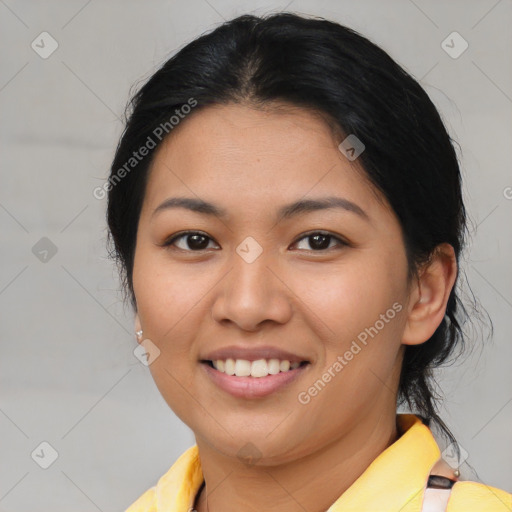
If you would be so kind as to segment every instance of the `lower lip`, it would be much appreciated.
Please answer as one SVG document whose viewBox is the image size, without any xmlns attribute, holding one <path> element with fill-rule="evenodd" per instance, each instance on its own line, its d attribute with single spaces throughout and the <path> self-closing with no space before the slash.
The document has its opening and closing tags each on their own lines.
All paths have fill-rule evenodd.
<svg viewBox="0 0 512 512">
<path fill-rule="evenodd" d="M 247 399 L 264 397 L 288 385 L 300 376 L 310 364 L 303 365 L 293 370 L 263 377 L 241 377 L 231 376 L 217 370 L 206 363 L 201 363 L 201 365 L 215 384 L 225 391 L 238 398 L 243 398 Z"/>
</svg>

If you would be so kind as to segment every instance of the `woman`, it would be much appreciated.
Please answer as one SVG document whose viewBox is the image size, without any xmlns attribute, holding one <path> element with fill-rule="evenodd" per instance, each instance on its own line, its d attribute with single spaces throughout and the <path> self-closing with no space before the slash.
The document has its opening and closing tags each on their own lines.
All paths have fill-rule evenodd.
<svg viewBox="0 0 512 512">
<path fill-rule="evenodd" d="M 242 16 L 191 42 L 163 65 L 132 99 L 130 116 L 115 155 L 108 184 L 108 225 L 126 292 L 134 308 L 139 350 L 167 404 L 193 430 L 197 444 L 187 450 L 162 478 L 127 510 L 131 512 L 232 511 L 237 510 L 328 511 L 512 510 L 511 494 L 476 482 L 458 481 L 458 464 L 444 462 L 429 426 L 436 423 L 454 443 L 453 436 L 436 413 L 430 371 L 451 356 L 463 337 L 459 321 L 464 311 L 455 290 L 466 223 L 457 156 L 437 111 L 420 85 L 382 50 L 352 30 L 329 21 L 279 13 L 268 17 Z M 397 404 L 407 403 L 417 414 L 397 414 Z"/>
</svg>

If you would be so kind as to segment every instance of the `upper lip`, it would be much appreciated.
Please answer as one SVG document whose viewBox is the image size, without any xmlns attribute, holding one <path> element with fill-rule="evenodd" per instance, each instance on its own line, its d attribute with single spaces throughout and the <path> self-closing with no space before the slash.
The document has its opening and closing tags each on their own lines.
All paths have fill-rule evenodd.
<svg viewBox="0 0 512 512">
<path fill-rule="evenodd" d="M 204 357 L 200 357 L 200 361 L 206 361 L 225 360 L 229 358 L 234 359 L 242 359 L 250 361 L 253 361 L 261 359 L 270 359 L 289 360 L 291 363 L 296 362 L 310 361 L 307 358 L 287 351 L 282 349 L 270 346 L 251 347 L 231 346 L 220 348 L 207 353 Z"/>
</svg>

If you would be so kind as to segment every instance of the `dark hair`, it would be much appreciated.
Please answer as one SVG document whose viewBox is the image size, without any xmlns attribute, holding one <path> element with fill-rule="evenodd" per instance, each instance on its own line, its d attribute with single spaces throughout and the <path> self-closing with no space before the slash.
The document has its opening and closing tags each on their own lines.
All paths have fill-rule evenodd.
<svg viewBox="0 0 512 512">
<path fill-rule="evenodd" d="M 133 97 L 125 112 L 126 125 L 113 159 L 108 189 L 108 208 L 109 242 L 114 244 L 110 254 L 118 263 L 124 292 L 136 310 L 132 278 L 137 229 L 151 159 L 164 137 L 155 137 L 163 125 L 169 128 L 171 116 L 187 111 L 183 106 L 198 102 L 191 114 L 209 105 L 233 102 L 250 104 L 262 108 L 281 103 L 312 109 L 324 116 L 345 135 L 353 134 L 364 143 L 365 149 L 358 159 L 370 183 L 383 194 L 397 215 L 402 227 L 409 264 L 409 277 L 415 276 L 420 266 L 429 260 L 438 244 L 446 242 L 453 246 L 458 261 L 465 239 L 466 215 L 461 192 L 461 179 L 457 157 L 452 142 L 434 105 L 420 85 L 383 50 L 353 30 L 325 19 L 299 16 L 292 13 L 280 13 L 262 17 L 244 15 L 225 23 L 188 44 L 162 65 Z M 406 404 L 429 425 L 433 420 L 453 443 L 454 437 L 438 415 L 432 370 L 443 363 L 464 340 L 459 318 L 466 313 L 454 287 L 449 296 L 445 317 L 431 338 L 425 344 L 406 346 L 399 385 L 398 405 Z M 148 144 L 150 137 L 156 143 L 146 158 L 135 161 L 133 171 L 126 166 L 137 150 Z"/>
</svg>

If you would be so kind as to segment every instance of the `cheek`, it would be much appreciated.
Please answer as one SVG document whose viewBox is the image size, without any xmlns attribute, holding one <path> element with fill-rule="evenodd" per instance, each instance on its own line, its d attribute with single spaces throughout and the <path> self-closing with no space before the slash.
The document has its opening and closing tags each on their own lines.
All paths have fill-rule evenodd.
<svg viewBox="0 0 512 512">
<path fill-rule="evenodd" d="M 187 326 L 195 325 L 194 318 L 203 312 L 206 296 L 211 287 L 211 277 L 206 276 L 198 267 L 190 268 L 172 266 L 159 255 L 150 254 L 146 256 L 141 252 L 140 257 L 134 264 L 133 282 L 139 314 L 143 325 L 147 331 L 154 338 L 156 343 L 165 343 L 164 350 L 182 351 L 192 333 L 187 331 Z"/>
<path fill-rule="evenodd" d="M 180 412 L 190 401 L 185 390 L 191 389 L 194 374 L 191 370 L 197 362 L 197 355 L 191 348 L 196 335 L 193 327 L 198 325 L 198 318 L 204 318 L 206 313 L 201 299 L 206 293 L 204 280 L 196 276 L 189 279 L 180 272 L 167 268 L 153 257 L 144 257 L 142 253 L 134 265 L 133 282 L 138 311 L 145 336 L 158 347 L 159 355 L 149 367 L 152 376 L 161 394 L 171 408 L 181 417 Z"/>
<path fill-rule="evenodd" d="M 405 309 L 403 302 L 406 296 L 406 271 L 398 264 L 390 259 L 374 257 L 376 258 L 354 258 L 338 266 L 332 266 L 327 273 L 326 267 L 297 273 L 295 277 L 290 273 L 287 280 L 294 283 L 292 287 L 305 306 L 303 315 L 315 322 L 314 331 L 325 334 L 324 340 L 333 341 L 333 348 L 340 349 L 339 342 L 353 339 L 377 322 L 379 330 L 396 333 L 400 331 L 401 321 L 397 309 Z M 385 320 L 385 329 L 380 329 Z M 379 321 L 383 314 L 384 320 Z M 393 309 L 395 303 L 399 304 Z"/>
<path fill-rule="evenodd" d="M 140 264 L 134 266 L 134 289 L 137 299 L 138 311 L 145 334 L 158 347 L 160 354 L 149 367 L 153 379 L 162 396 L 171 409 L 187 424 L 189 420 L 191 397 L 189 391 L 193 389 L 195 376 L 194 369 L 197 364 L 197 355 L 194 351 L 194 341 L 198 335 L 196 331 L 200 318 L 205 318 L 204 303 L 200 301 L 208 289 L 203 279 L 197 276 L 188 278 L 182 273 L 166 267 L 154 260 L 140 258 Z"/>
</svg>

